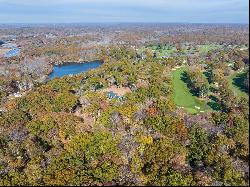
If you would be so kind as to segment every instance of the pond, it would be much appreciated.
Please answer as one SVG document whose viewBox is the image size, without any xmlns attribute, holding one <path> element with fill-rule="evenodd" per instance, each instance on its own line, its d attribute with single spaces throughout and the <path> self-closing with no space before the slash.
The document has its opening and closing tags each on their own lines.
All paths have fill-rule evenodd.
<svg viewBox="0 0 250 187">
<path fill-rule="evenodd" d="M 18 56 L 20 52 L 20 49 L 19 48 L 15 48 L 11 50 L 4 55 L 4 57 L 8 58 L 16 56 Z"/>
<path fill-rule="evenodd" d="M 49 78 L 50 80 L 55 78 L 56 77 L 61 77 L 69 75 L 74 75 L 85 72 L 92 69 L 98 68 L 103 63 L 100 61 L 92 61 L 94 62 L 78 63 L 72 63 L 61 65 L 56 65 L 53 67 L 53 71 L 49 76 Z"/>
</svg>

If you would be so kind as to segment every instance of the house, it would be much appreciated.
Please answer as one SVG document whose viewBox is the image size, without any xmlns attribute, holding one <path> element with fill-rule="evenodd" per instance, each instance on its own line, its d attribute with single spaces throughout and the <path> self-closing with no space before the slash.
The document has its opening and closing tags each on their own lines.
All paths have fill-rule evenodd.
<svg viewBox="0 0 250 187">
<path fill-rule="evenodd" d="M 125 97 L 121 96 L 119 96 L 112 91 L 111 91 L 107 93 L 107 97 L 110 99 L 116 99 L 121 100 Z"/>
<path fill-rule="evenodd" d="M 15 98 L 16 97 L 17 98 L 22 96 L 23 95 L 19 92 L 13 94 Z"/>
</svg>

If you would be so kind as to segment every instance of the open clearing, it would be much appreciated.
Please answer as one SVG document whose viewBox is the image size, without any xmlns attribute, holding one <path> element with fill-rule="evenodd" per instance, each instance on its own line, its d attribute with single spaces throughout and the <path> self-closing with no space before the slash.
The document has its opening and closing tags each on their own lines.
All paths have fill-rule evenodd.
<svg viewBox="0 0 250 187">
<path fill-rule="evenodd" d="M 182 107 L 188 111 L 189 112 L 194 114 L 203 111 L 211 110 L 211 108 L 207 105 L 205 101 L 202 101 L 197 98 L 197 97 L 192 95 L 189 90 L 185 82 L 184 83 L 182 79 L 182 75 L 185 71 L 185 68 L 183 67 L 172 71 L 172 78 L 174 89 L 174 100 L 176 104 L 178 107 Z"/>
<path fill-rule="evenodd" d="M 112 86 L 106 89 L 102 90 L 102 92 L 112 92 L 119 96 L 123 96 L 127 94 L 127 93 L 131 93 L 131 92 L 130 88 L 126 87 L 119 87 L 119 88 L 115 86 Z"/>
<path fill-rule="evenodd" d="M 241 90 L 240 85 L 239 86 L 235 85 L 235 80 L 236 78 L 240 79 L 238 77 L 243 74 L 245 73 L 241 73 L 237 72 L 228 77 L 229 83 L 230 83 L 230 87 L 232 90 L 237 96 L 248 97 L 248 94 L 245 92 Z"/>
<path fill-rule="evenodd" d="M 214 108 L 212 109 L 210 104 L 215 102 L 209 99 L 204 101 L 201 100 L 197 97 L 193 95 L 192 94 L 186 84 L 182 79 L 182 75 L 185 71 L 186 70 L 185 66 L 180 68 L 173 68 L 172 71 L 172 78 L 174 90 L 174 100 L 176 104 L 178 107 L 186 109 L 186 111 L 190 112 L 190 113 L 194 114 L 206 111 L 216 110 L 218 110 Z M 237 96 L 248 97 L 248 95 L 245 91 L 244 92 L 240 86 L 241 85 L 236 86 L 235 80 L 239 79 L 239 77 L 244 73 L 240 73 L 238 72 L 228 77 L 228 79 L 230 83 L 230 87 L 234 92 Z"/>
</svg>

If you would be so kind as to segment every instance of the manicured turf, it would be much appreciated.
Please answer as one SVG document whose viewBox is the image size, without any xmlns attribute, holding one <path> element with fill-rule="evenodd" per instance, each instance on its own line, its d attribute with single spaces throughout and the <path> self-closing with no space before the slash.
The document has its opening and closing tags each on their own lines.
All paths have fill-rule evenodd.
<svg viewBox="0 0 250 187">
<path fill-rule="evenodd" d="M 241 90 L 240 85 L 237 86 L 235 83 L 235 79 L 239 76 L 243 74 L 244 73 L 235 72 L 237 73 L 235 73 L 228 77 L 228 79 L 230 83 L 230 87 L 236 95 L 244 97 L 248 97 L 248 94 L 245 92 Z"/>
<path fill-rule="evenodd" d="M 200 111 L 204 111 L 211 110 L 211 108 L 207 105 L 205 101 L 200 101 L 197 97 L 192 95 L 189 90 L 187 86 L 183 81 L 181 78 L 185 70 L 185 68 L 182 68 L 172 71 L 172 79 L 174 87 L 174 100 L 177 106 L 182 107 L 183 107 L 189 112 L 194 114 L 200 112 Z M 197 107 L 200 107 L 200 109 L 195 108 Z"/>
<path fill-rule="evenodd" d="M 207 45 L 209 44 L 205 45 L 199 45 L 198 48 L 201 53 L 207 53 L 211 50 L 213 50 L 221 48 L 221 46 L 220 45 L 212 44 Z"/>
<path fill-rule="evenodd" d="M 150 49 L 155 52 L 156 52 L 158 58 L 160 58 L 166 56 L 173 56 L 178 51 L 173 47 L 175 46 L 162 46 L 162 48 L 158 50 L 156 44 L 155 46 L 147 47 L 143 47 L 139 49 L 138 48 L 138 53 L 141 54 L 147 50 L 145 49 Z M 203 53 L 201 54 L 206 54 L 208 51 L 220 48 L 222 47 L 221 45 L 211 44 L 206 44 L 204 45 L 198 45 L 198 52 Z M 183 47 L 182 50 L 183 54 L 186 55 L 187 55 L 191 53 L 195 53 L 197 51 L 193 49 L 195 48 L 188 49 L 187 47 Z"/>
<path fill-rule="evenodd" d="M 156 46 L 152 46 L 154 47 L 143 47 L 137 50 L 139 51 L 136 51 L 140 54 L 141 54 L 147 50 L 145 49 L 150 49 L 156 52 L 157 57 L 160 58 L 164 56 L 169 56 L 170 54 L 170 56 L 175 52 L 176 52 L 174 49 L 170 48 L 164 47 L 160 50 L 158 50 L 157 51 Z"/>
</svg>

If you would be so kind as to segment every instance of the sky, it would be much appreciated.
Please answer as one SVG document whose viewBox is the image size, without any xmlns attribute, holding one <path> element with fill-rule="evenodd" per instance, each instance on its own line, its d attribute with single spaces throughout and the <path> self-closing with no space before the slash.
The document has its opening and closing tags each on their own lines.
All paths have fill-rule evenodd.
<svg viewBox="0 0 250 187">
<path fill-rule="evenodd" d="M 117 22 L 134 22 L 183 23 L 245 23 L 249 24 L 249 0 L 0 0 L 0 23 L 94 23 Z"/>
</svg>

